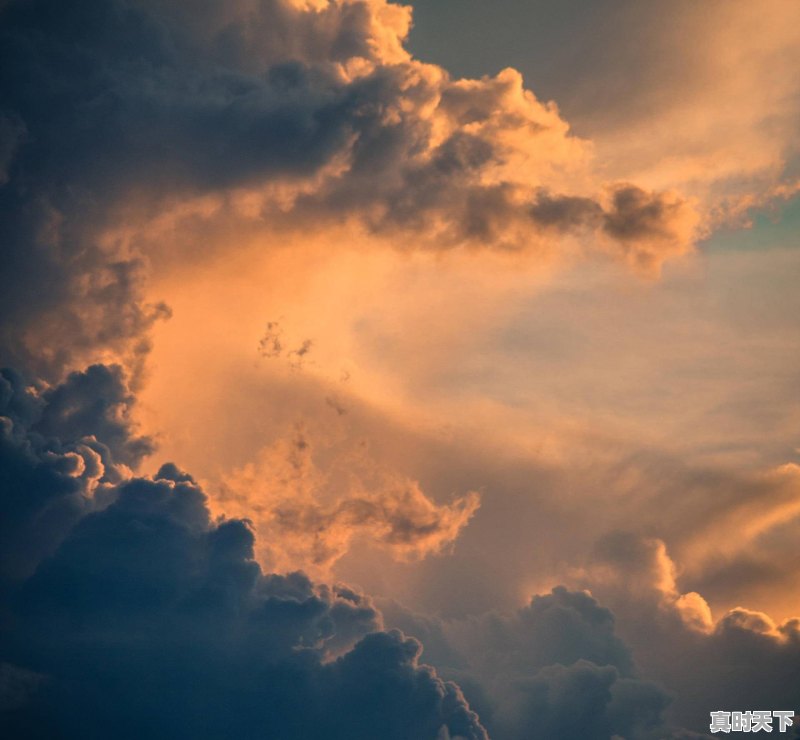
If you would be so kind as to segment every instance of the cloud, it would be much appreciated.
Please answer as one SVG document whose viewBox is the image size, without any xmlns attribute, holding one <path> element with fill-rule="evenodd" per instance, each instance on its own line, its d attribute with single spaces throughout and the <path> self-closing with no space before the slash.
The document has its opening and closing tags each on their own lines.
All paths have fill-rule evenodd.
<svg viewBox="0 0 800 740">
<path fill-rule="evenodd" d="M 83 372 L 73 372 L 59 385 L 46 389 L 41 395 L 43 404 L 41 416 L 33 427 L 34 431 L 46 437 L 75 440 L 93 436 L 102 439 L 116 461 L 135 468 L 144 457 L 154 452 L 154 444 L 150 439 L 132 434 L 134 424 L 131 418 L 131 410 L 134 404 L 134 397 L 126 386 L 122 369 L 117 366 L 92 365 Z"/>
<path fill-rule="evenodd" d="M 605 232 L 622 244 L 624 251 L 632 254 L 636 264 L 646 268 L 657 265 L 669 255 L 678 255 L 686 251 L 694 238 L 699 235 L 699 215 L 683 197 L 668 193 L 650 193 L 634 185 L 618 185 L 613 192 L 613 208 L 605 214 L 603 226 Z"/>
<path fill-rule="evenodd" d="M 265 332 L 259 340 L 258 347 L 258 353 L 263 358 L 273 360 L 282 358 L 292 370 L 298 371 L 302 369 L 307 360 L 307 355 L 311 352 L 313 345 L 313 340 L 305 339 L 292 349 L 287 346 L 283 331 L 278 321 L 268 321 L 266 327 Z"/>
<path fill-rule="evenodd" d="M 130 416 L 133 398 L 125 384 L 120 368 L 95 365 L 80 373 L 71 373 L 62 385 L 42 389 L 26 386 L 21 376 L 11 370 L 0 371 L 0 476 L 3 482 L 3 495 L 0 501 L 2 541 L 0 549 L 0 577 L 3 581 L 30 575 L 42 558 L 52 553 L 78 519 L 102 504 L 109 488 L 131 475 L 130 468 L 153 449 L 151 439 L 138 435 Z"/>
<path fill-rule="evenodd" d="M 3 725 L 16 737 L 80 736 L 91 737 L 215 737 L 232 732 L 242 736 L 306 737 L 317 734 L 333 738 L 415 737 L 486 738 L 486 734 L 457 687 L 418 662 L 420 644 L 398 632 L 383 632 L 381 617 L 368 598 L 348 587 L 316 585 L 303 574 L 264 574 L 253 559 L 254 536 L 246 520 L 211 520 L 203 491 L 189 475 L 168 463 L 153 478 L 127 477 L 91 491 L 77 452 L 55 452 L 80 448 L 65 441 L 28 434 L 3 417 L 15 464 L 1 466 L 8 485 L 2 487 L 3 522 L 18 536 L 25 533 L 48 540 L 46 551 L 39 547 L 37 569 L 13 570 L 2 591 L 5 624 L 0 644 Z M 80 419 L 95 418 L 102 433 L 104 414 L 92 416 L 92 399 L 80 394 L 70 397 Z M 37 406 L 31 395 L 17 390 L 4 406 L 19 418 L 19 409 Z M 63 385 L 66 394 L 79 383 L 72 377 Z M 62 430 L 85 431 L 80 425 L 63 424 Z M 48 519 L 59 526 L 55 540 Z M 120 430 L 104 427 L 113 440 Z M 20 552 L 2 561 L 14 565 Z M 26 544 L 19 538 L 10 544 L 13 549 Z"/>
<path fill-rule="evenodd" d="M 634 265 L 644 270 L 655 268 L 669 255 L 677 256 L 687 251 L 694 238 L 699 236 L 700 218 L 698 213 L 687 200 L 676 194 L 667 192 L 653 193 L 634 185 L 619 183 L 610 188 L 610 204 L 604 208 L 599 202 L 589 198 L 572 196 L 553 196 L 545 190 L 540 192 L 530 210 L 532 218 L 545 229 L 560 231 L 585 231 L 591 226 L 616 240 L 619 248 Z"/>
<path fill-rule="evenodd" d="M 143 289 L 151 260 L 162 259 L 176 236 L 206 222 L 195 238 L 207 242 L 208 222 L 239 221 L 266 233 L 348 221 L 401 247 L 528 249 L 554 255 L 565 245 L 532 217 L 537 192 L 546 189 L 554 198 L 580 199 L 604 210 L 604 219 L 583 221 L 582 248 L 605 250 L 648 270 L 689 248 L 698 233 L 693 203 L 677 196 L 633 190 L 602 181 L 590 168 L 589 144 L 572 135 L 554 104 L 539 102 L 511 68 L 478 80 L 455 80 L 444 69 L 412 59 L 403 46 L 410 23 L 410 10 L 378 0 L 337 0 L 312 6 L 281 0 L 226 5 L 88 0 L 68 9 L 52 0 L 4 3 L 2 40 L 3 98 L 0 103 L 4 148 L 0 153 L 4 254 L 2 304 L 4 361 L 28 364 L 53 378 L 106 352 L 134 363 L 148 350 L 147 331 L 169 312 L 163 303 L 145 301 Z M 573 225 L 567 212 L 551 209 L 546 222 L 567 232 Z M 174 226 L 168 239 L 151 239 L 153 226 L 165 218 Z M 607 186 L 617 193 L 607 210 Z"/>
<path fill-rule="evenodd" d="M 358 449 L 330 450 L 302 435 L 289 437 L 251 465 L 240 466 L 210 500 L 192 477 L 169 463 L 148 479 L 132 472 L 154 446 L 133 424 L 133 393 L 141 387 L 152 330 L 170 311 L 147 287 L 162 265 L 175 266 L 176 283 L 191 290 L 192 268 L 234 262 L 241 242 L 276 250 L 325 231 L 331 240 L 410 250 L 528 253 L 543 261 L 601 252 L 653 275 L 665 260 L 686 253 L 716 220 L 763 196 L 721 186 L 737 179 L 738 163 L 713 175 L 711 189 L 651 173 L 645 162 L 595 169 L 592 142 L 576 137 L 556 105 L 535 98 L 514 69 L 467 81 L 412 58 L 404 48 L 411 12 L 380 0 L 190 2 L 34 0 L 2 3 L 0 39 L 0 274 L 0 359 L 24 370 L 0 375 L 1 578 L 0 697 L 7 725 L 20 736 L 284 736 L 444 738 L 522 737 L 639 737 L 666 732 L 669 722 L 701 729 L 710 704 L 788 701 L 797 659 L 797 624 L 738 607 L 715 622 L 704 596 L 682 588 L 679 570 L 658 538 L 618 535 L 603 541 L 582 576 L 593 594 L 558 587 L 519 610 L 452 623 L 406 617 L 410 634 L 423 632 L 440 671 L 421 664 L 419 642 L 383 628 L 381 615 L 366 596 L 348 586 L 324 586 L 290 570 L 300 564 L 323 573 L 367 542 L 402 562 L 451 549 L 480 504 L 467 485 L 431 487 Z M 427 584 L 441 604 L 482 575 L 503 595 L 518 587 L 497 576 L 504 559 L 473 550 L 474 571 L 460 563 L 458 579 Z M 772 506 L 748 532 L 749 542 L 778 529 L 780 515 L 794 512 L 795 471 L 786 470 Z M 271 325 L 261 349 L 298 367 L 313 349 L 309 342 L 283 343 Z M 218 440 L 224 422 L 212 419 L 196 436 L 218 449 L 246 448 L 240 439 Z M 525 534 L 513 548 L 531 562 L 539 557 L 519 509 L 503 515 Z M 524 511 L 552 530 L 548 505 L 537 491 Z M 504 479 L 527 493 L 532 466 L 520 465 Z M 728 521 L 738 525 L 755 511 L 750 499 Z M 231 393 L 220 411 L 239 424 Z M 202 344 L 204 367 L 215 362 L 210 341 Z M 323 356 L 325 339 L 314 334 L 313 357 Z M 745 173 L 762 173 L 765 161 L 755 156 Z M 289 281 L 278 271 L 260 289 Z M 254 555 L 282 573 L 262 571 Z M 198 335 L 219 327 L 197 321 Z M 469 464 L 453 459 L 462 479 Z"/>
<path fill-rule="evenodd" d="M 636 540 L 635 546 L 629 542 L 630 534 L 620 535 L 619 547 L 631 549 L 626 557 L 633 563 L 659 559 L 663 568 L 664 593 L 671 593 L 677 576 L 691 590 L 700 592 L 715 608 L 730 609 L 746 600 L 764 610 L 787 615 L 796 607 L 782 589 L 791 589 L 796 579 L 796 559 L 792 545 L 800 520 L 800 469 L 793 463 L 762 467 L 719 465 L 687 466 L 683 460 L 660 459 L 644 453 L 637 461 L 631 461 L 620 468 L 630 480 L 627 491 L 643 490 L 642 498 L 618 518 L 615 525 L 629 530 L 632 521 L 652 535 L 648 545 Z M 615 538 L 611 536 L 602 546 L 596 569 L 609 558 L 614 564 L 612 570 L 617 572 L 623 566 L 612 556 Z M 677 572 L 666 554 L 666 546 L 681 566 Z M 637 548 L 646 548 L 650 554 L 633 555 Z M 659 484 L 643 484 L 656 478 Z M 647 575 L 647 580 L 652 583 L 658 579 Z"/>
<path fill-rule="evenodd" d="M 460 683 L 472 706 L 476 707 L 492 738 L 608 738 L 614 736 L 630 738 L 663 737 L 669 734 L 662 714 L 672 699 L 660 686 L 637 677 L 629 647 L 615 634 L 614 615 L 586 592 L 570 591 L 559 585 L 549 594 L 534 596 L 529 605 L 511 614 L 490 613 L 478 618 L 445 621 L 419 616 L 390 601 L 382 605 L 386 621 L 424 639 L 426 659 Z"/>
<path fill-rule="evenodd" d="M 534 596 L 528 605 L 513 612 L 494 611 L 482 615 L 446 619 L 414 612 L 390 599 L 378 601 L 387 623 L 421 639 L 425 647 L 424 657 L 444 675 L 457 681 L 493 738 L 608 737 L 644 738 L 653 737 L 685 738 L 707 736 L 710 707 L 794 707 L 792 668 L 797 664 L 800 639 L 797 617 L 778 623 L 767 614 L 742 607 L 731 609 L 715 620 L 701 594 L 680 592 L 677 568 L 660 540 L 618 531 L 599 540 L 585 570 L 575 570 L 566 580 L 592 590 L 572 590 L 562 585 L 545 594 Z"/>
<path fill-rule="evenodd" d="M 447 503 L 437 503 L 424 494 L 418 483 L 391 472 L 371 459 L 363 444 L 336 446 L 332 457 L 324 444 L 316 452 L 306 431 L 298 427 L 290 437 L 281 439 L 261 452 L 257 462 L 248 464 L 223 477 L 219 494 L 213 497 L 213 506 L 226 514 L 247 517 L 252 521 L 259 536 L 259 559 L 270 567 L 282 570 L 302 567 L 310 572 L 328 576 L 331 567 L 349 551 L 354 541 L 368 542 L 387 551 L 398 561 L 414 561 L 450 548 L 480 506 L 479 494 L 470 492 Z M 314 459 L 322 458 L 322 468 Z"/>
<path fill-rule="evenodd" d="M 674 188 L 703 200 L 721 221 L 745 209 L 782 197 L 781 192 L 797 182 L 797 118 L 800 102 L 797 75 L 800 10 L 792 0 L 768 0 L 757 8 L 744 0 L 702 6 L 683 0 L 647 7 L 629 0 L 618 0 L 598 6 L 581 0 L 559 3 L 544 0 L 527 10 L 531 20 L 517 25 L 484 22 L 488 50 L 504 43 L 505 59 L 517 64 L 545 95 L 555 98 L 578 131 L 594 139 L 598 159 L 611 169 L 608 174 L 623 173 L 643 187 Z M 475 10 L 452 19 L 456 23 L 481 23 Z M 567 35 L 573 43 L 561 42 Z"/>
<path fill-rule="evenodd" d="M 593 738 L 597 740 L 610 737 L 643 738 L 664 732 L 661 715 L 669 700 L 661 689 L 655 685 L 621 678 L 612 666 L 599 667 L 589 662 L 580 661 L 568 667 L 557 664 L 546 667 L 531 678 L 520 679 L 509 688 L 510 700 L 518 703 L 513 721 L 498 732 L 498 737 L 565 738 Z"/>
<path fill-rule="evenodd" d="M 668 555 L 664 542 L 658 539 L 639 536 L 626 532 L 616 532 L 602 538 L 595 547 L 585 582 L 605 594 L 615 593 L 614 602 L 626 601 L 632 609 L 664 611 L 672 617 L 677 617 L 685 628 L 702 632 L 710 632 L 713 626 L 711 611 L 703 597 L 694 592 L 680 594 L 676 582 L 676 566 Z"/>
<path fill-rule="evenodd" d="M 702 596 L 693 592 L 681 594 L 676 584 L 677 568 L 660 540 L 619 532 L 600 540 L 583 580 L 615 613 L 619 630 L 633 650 L 638 664 L 645 675 L 662 683 L 675 696 L 668 715 L 673 722 L 699 731 L 708 721 L 709 707 L 793 706 L 797 695 L 790 674 L 800 657 L 800 634 L 797 617 L 777 623 L 766 614 L 742 607 L 732 608 L 715 620 Z"/>
</svg>

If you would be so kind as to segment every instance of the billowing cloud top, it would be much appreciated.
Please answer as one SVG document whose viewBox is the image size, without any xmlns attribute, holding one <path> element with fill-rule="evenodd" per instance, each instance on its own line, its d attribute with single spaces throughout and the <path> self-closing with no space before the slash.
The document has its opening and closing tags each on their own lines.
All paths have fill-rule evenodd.
<svg viewBox="0 0 800 740">
<path fill-rule="evenodd" d="M 97 0 L 70 5 L 40 0 L 7 3 L 3 9 L 0 118 L 4 135 L 2 200 L 3 252 L 2 328 L 6 359 L 21 358 L 43 370 L 62 367 L 99 345 L 132 358 L 146 349 L 143 332 L 168 309 L 141 303 L 142 260 L 167 249 L 163 238 L 146 245 L 142 228 L 158 216 L 180 219 L 237 218 L 272 232 L 279 226 L 350 220 L 400 246 L 558 250 L 569 234 L 582 233 L 582 243 L 615 253 L 647 270 L 688 249 L 700 226 L 695 208 L 677 194 L 649 192 L 631 183 L 604 183 L 591 171 L 589 143 L 572 136 L 554 104 L 538 102 L 513 69 L 477 80 L 453 80 L 444 69 L 414 60 L 402 46 L 410 24 L 410 10 L 378 0 L 341 0 L 317 4 L 278 0 L 226 3 L 224 9 L 205 2 L 158 3 Z"/>
</svg>

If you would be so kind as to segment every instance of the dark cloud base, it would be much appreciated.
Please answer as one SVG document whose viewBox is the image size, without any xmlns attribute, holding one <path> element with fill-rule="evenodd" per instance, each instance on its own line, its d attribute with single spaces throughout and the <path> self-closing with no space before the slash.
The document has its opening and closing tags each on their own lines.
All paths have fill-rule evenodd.
<svg viewBox="0 0 800 740">
<path fill-rule="evenodd" d="M 558 587 L 513 614 L 489 614 L 454 623 L 421 616 L 388 601 L 379 610 L 368 597 L 348 587 L 316 584 L 302 574 L 265 574 L 253 558 L 254 536 L 246 519 L 211 520 L 203 492 L 190 475 L 166 463 L 153 478 L 136 476 L 117 456 L 133 464 L 151 447 L 130 422 L 132 398 L 119 368 L 96 365 L 42 391 L 27 387 L 9 370 L 0 375 L 0 510 L 3 534 L 0 556 L 0 712 L 6 736 L 15 738 L 128 737 L 395 738 L 402 740 L 454 738 L 536 739 L 687 738 L 704 729 L 708 708 L 722 702 L 791 703 L 794 672 L 800 655 L 800 630 L 794 622 L 776 628 L 755 612 L 733 611 L 709 635 L 691 629 L 658 603 L 659 551 L 647 541 L 617 534 L 599 548 L 596 563 L 617 569 L 637 590 L 631 602 L 607 592 L 620 609 L 621 625 L 633 622 L 640 632 L 626 630 L 637 653 L 618 634 L 617 617 L 587 592 Z"/>
<path fill-rule="evenodd" d="M 380 614 L 366 597 L 347 588 L 315 585 L 303 574 L 265 575 L 253 559 L 253 534 L 244 520 L 210 521 L 203 493 L 190 476 L 167 464 L 152 478 L 131 477 L 115 465 L 113 451 L 130 456 L 130 426 L 109 424 L 109 408 L 128 399 L 117 370 L 96 366 L 37 398 L 8 372 L 2 377 L 2 521 L 9 537 L 4 537 L 0 701 L 6 738 L 98 737 L 440 738 L 485 738 L 486 734 L 455 684 L 443 681 L 432 668 L 418 664 L 420 644 L 396 631 L 382 632 Z M 110 385 L 92 381 L 101 374 Z M 64 418 L 65 398 L 72 413 Z M 83 434 L 93 427 L 100 435 Z"/>
</svg>

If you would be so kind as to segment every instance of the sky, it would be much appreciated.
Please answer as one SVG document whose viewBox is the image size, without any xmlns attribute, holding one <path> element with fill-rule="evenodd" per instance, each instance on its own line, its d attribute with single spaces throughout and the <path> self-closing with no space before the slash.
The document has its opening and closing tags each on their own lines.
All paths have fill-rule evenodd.
<svg viewBox="0 0 800 740">
<path fill-rule="evenodd" d="M 5 0 L 0 3 L 0 654 L 0 713 L 13 738 L 346 738 L 350 740 L 682 740 L 710 737 L 710 711 L 800 710 L 800 437 L 800 6 L 793 0 L 560 1 L 212 0 Z"/>
</svg>

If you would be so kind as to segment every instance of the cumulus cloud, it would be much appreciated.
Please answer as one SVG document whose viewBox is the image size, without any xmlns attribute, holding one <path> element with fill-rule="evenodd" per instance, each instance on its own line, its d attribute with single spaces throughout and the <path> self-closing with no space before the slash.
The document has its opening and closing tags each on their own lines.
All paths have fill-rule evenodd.
<svg viewBox="0 0 800 740">
<path fill-rule="evenodd" d="M 315 585 L 304 574 L 265 575 L 253 558 L 254 535 L 245 520 L 211 520 L 204 493 L 190 476 L 168 463 L 152 478 L 133 477 L 104 483 L 102 501 L 89 487 L 74 444 L 17 428 L 22 412 L 46 403 L 19 389 L 4 395 L 5 407 L 16 418 L 3 417 L 13 464 L 3 464 L 3 523 L 16 537 L 3 556 L 3 629 L 0 644 L 0 706 L 4 727 L 15 737 L 81 736 L 86 737 L 216 737 L 233 733 L 243 736 L 374 738 L 487 738 L 484 730 L 458 688 L 418 662 L 420 645 L 396 631 L 383 632 L 381 617 L 368 598 L 348 587 Z M 35 570 L 16 568 L 25 533 L 40 542 L 26 554 L 39 562 Z M 92 414 L 92 398 L 73 396 L 73 408 Z M 118 437 L 117 428 L 104 429 L 102 413 L 97 430 Z M 63 432 L 85 430 L 65 423 Z M 111 465 L 110 446 L 103 448 Z"/>
<path fill-rule="evenodd" d="M 665 562 L 679 561 L 681 581 L 691 590 L 701 592 L 709 602 L 719 608 L 730 608 L 748 599 L 764 610 L 787 614 L 794 606 L 786 595 L 796 584 L 797 572 L 793 542 L 800 525 L 800 468 L 794 463 L 761 466 L 687 465 L 683 460 L 643 453 L 619 468 L 624 474 L 618 480 L 628 479 L 624 489 L 627 493 L 643 492 L 642 499 L 611 526 L 629 528 L 625 521 L 637 521 L 651 536 L 649 555 L 633 555 L 635 548 L 646 547 L 640 542 L 634 546 L 623 535 L 616 544 L 615 537 L 608 538 L 600 549 L 601 555 L 595 570 L 612 555 L 614 547 L 630 548 L 631 560 L 641 561 L 653 558 L 656 551 L 668 545 L 672 558 L 665 558 Z"/>
<path fill-rule="evenodd" d="M 504 13 L 475 6 L 461 12 L 444 7 L 435 14 L 428 10 L 416 47 L 421 54 L 440 45 L 439 57 L 457 68 L 493 63 L 497 47 L 503 48 L 504 57 L 533 77 L 537 89 L 556 99 L 576 130 L 591 134 L 600 160 L 614 172 L 648 187 L 674 187 L 700 197 L 721 220 L 797 188 L 797 124 L 800 101 L 797 76 L 800 10 L 794 0 L 766 0 L 758 6 L 744 0 L 698 4 L 685 0 L 673 0 L 646 7 L 632 0 L 615 0 L 599 4 L 581 0 L 541 0 L 520 11 L 518 24 L 503 23 Z M 487 43 L 463 59 L 462 44 L 439 43 L 436 22 L 448 21 L 450 37 L 458 38 L 470 25 L 481 24 Z"/>
<path fill-rule="evenodd" d="M 26 386 L 21 376 L 11 370 L 0 371 L 0 478 L 3 484 L 0 524 L 0 579 L 11 579 L 29 575 L 43 557 L 51 553 L 78 519 L 104 502 L 109 488 L 132 474 L 129 469 L 153 448 L 148 437 L 138 436 L 130 415 L 133 399 L 124 381 L 120 368 L 95 365 L 80 373 L 74 372 L 60 385 L 46 388 Z"/>
<path fill-rule="evenodd" d="M 675 722 L 695 730 L 702 729 L 711 706 L 737 708 L 741 706 L 795 707 L 796 689 L 791 676 L 800 656 L 800 635 L 797 617 L 778 623 L 767 614 L 742 607 L 731 609 L 715 620 L 703 596 L 693 592 L 681 594 L 676 582 L 677 567 L 668 554 L 662 541 L 625 532 L 619 532 L 602 539 L 595 550 L 590 568 L 579 579 L 615 611 L 620 632 L 632 647 L 638 664 L 645 675 L 659 681 L 675 695 L 668 715 Z"/>
<path fill-rule="evenodd" d="M 62 439 L 82 439 L 93 436 L 102 439 L 116 461 L 135 468 L 143 457 L 155 451 L 152 440 L 132 433 L 134 425 L 130 414 L 134 404 L 134 397 L 126 386 L 122 369 L 117 366 L 92 365 L 83 372 L 72 372 L 62 383 L 41 392 L 42 412 L 33 429 L 44 436 Z"/>
<path fill-rule="evenodd" d="M 270 567 L 282 570 L 299 567 L 323 575 L 348 552 L 354 540 L 366 541 L 386 550 L 398 561 L 413 561 L 438 553 L 451 546 L 480 506 L 478 493 L 470 492 L 447 503 L 438 503 L 426 496 L 417 482 L 391 472 L 373 461 L 363 443 L 351 449 L 338 449 L 335 456 L 326 460 L 324 448 L 318 455 L 324 462 L 316 463 L 314 446 L 306 431 L 298 427 L 291 436 L 283 438 L 261 452 L 259 459 L 224 477 L 219 494 L 213 497 L 213 505 L 229 515 L 247 517 L 252 521 L 259 536 L 259 559 Z"/>
<path fill-rule="evenodd" d="M 424 658 L 459 683 L 493 738 L 583 737 L 668 738 L 708 737 L 709 708 L 794 707 L 796 692 L 792 673 L 800 655 L 800 634 L 796 617 L 779 623 L 766 614 L 739 606 L 714 619 L 701 594 L 680 592 L 679 571 L 661 540 L 618 531 L 600 540 L 585 569 L 573 571 L 566 579 L 581 591 L 557 585 L 550 593 L 534 596 L 528 605 L 516 611 L 447 619 L 416 613 L 393 600 L 380 600 L 385 622 L 419 638 L 425 646 Z"/>
<path fill-rule="evenodd" d="M 617 604 L 624 600 L 631 609 L 652 610 L 651 618 L 662 611 L 678 619 L 689 629 L 705 632 L 711 631 L 713 625 L 711 611 L 705 600 L 695 592 L 681 594 L 677 588 L 675 564 L 668 554 L 664 542 L 658 539 L 637 536 L 627 532 L 617 532 L 602 538 L 596 545 L 585 579 L 587 584 L 607 595 L 613 594 L 612 599 Z"/>
<path fill-rule="evenodd" d="M 609 738 L 615 736 L 630 738 L 664 737 L 670 735 L 662 714 L 672 699 L 664 689 L 637 676 L 629 647 L 615 634 L 614 615 L 586 592 L 571 591 L 559 585 L 549 594 L 534 596 L 529 605 L 511 614 L 491 613 L 478 618 L 445 621 L 415 614 L 392 602 L 382 605 L 387 621 L 424 640 L 425 658 L 438 666 L 443 673 L 456 678 L 493 738 Z"/>
<path fill-rule="evenodd" d="M 148 239 L 149 227 L 168 214 L 174 228 L 225 217 L 251 222 L 263 231 L 350 220 L 398 245 L 464 246 L 558 251 L 558 239 L 536 219 L 536 194 L 544 188 L 554 198 L 583 199 L 600 218 L 582 219 L 582 242 L 653 269 L 669 256 L 687 250 L 697 233 L 693 204 L 679 196 L 615 186 L 609 202 L 606 185 L 591 172 L 588 143 L 572 136 L 554 104 L 537 101 L 514 69 L 476 80 L 453 80 L 444 69 L 413 59 L 403 46 L 410 23 L 410 10 L 378 0 L 339 0 L 311 5 L 279 0 L 229 3 L 223 9 L 201 2 L 162 3 L 89 0 L 69 8 L 52 0 L 5 3 L 2 9 L 2 99 L 0 105 L 3 241 L 2 335 L 5 361 L 27 362 L 53 377 L 104 350 L 133 362 L 147 350 L 146 331 L 169 310 L 142 297 L 149 260 L 170 250 L 170 238 Z M 568 232 L 574 225 L 572 209 L 550 209 L 545 224 Z M 200 210 L 189 205 L 211 197 Z"/>
</svg>

